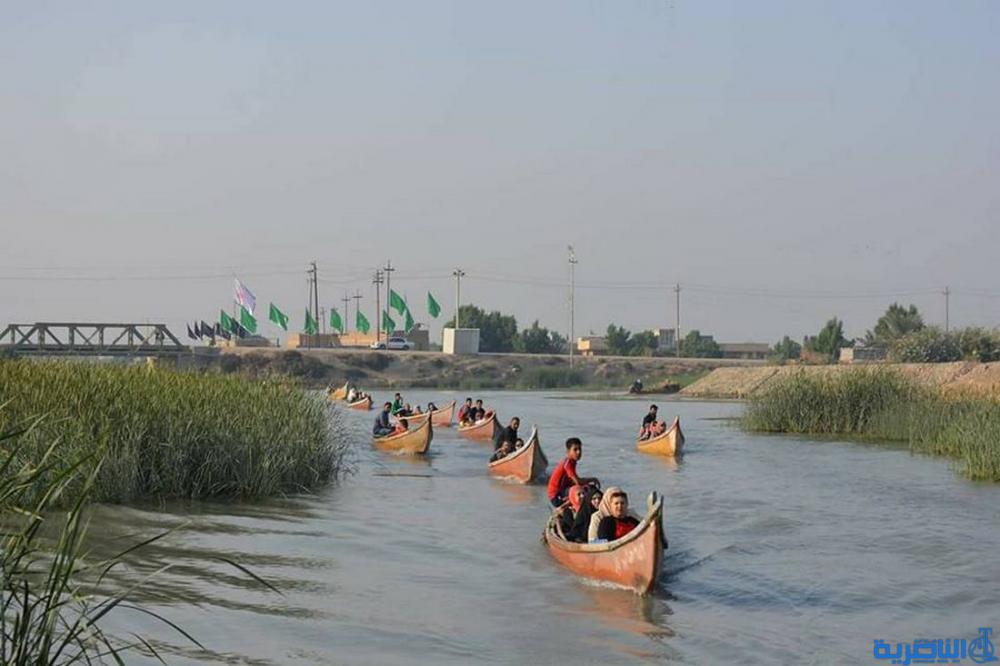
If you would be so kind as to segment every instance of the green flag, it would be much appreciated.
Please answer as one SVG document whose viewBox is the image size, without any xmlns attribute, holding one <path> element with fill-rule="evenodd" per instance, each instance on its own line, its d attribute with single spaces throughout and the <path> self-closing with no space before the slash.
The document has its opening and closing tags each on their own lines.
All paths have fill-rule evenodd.
<svg viewBox="0 0 1000 666">
<path fill-rule="evenodd" d="M 370 324 L 365 315 L 358 310 L 356 317 L 356 329 L 362 333 L 367 335 L 370 330 Z"/>
<path fill-rule="evenodd" d="M 223 310 L 220 310 L 220 327 L 227 332 L 232 333 L 236 331 L 236 327 L 237 325 L 235 320 Z"/>
<path fill-rule="evenodd" d="M 304 333 L 310 335 L 316 335 L 318 332 L 318 324 L 308 309 L 306 309 L 305 314 L 305 320 Z"/>
<path fill-rule="evenodd" d="M 342 334 L 344 333 L 344 325 L 341 317 L 339 313 L 335 308 L 331 308 L 330 315 L 330 327 L 338 331 Z"/>
<path fill-rule="evenodd" d="M 427 297 L 427 304 L 428 312 L 432 318 L 436 318 L 439 316 L 441 309 L 439 304 L 434 298 L 430 292 L 428 292 Z"/>
<path fill-rule="evenodd" d="M 408 307 L 405 313 L 405 320 L 404 329 L 407 334 L 414 328 L 415 323 Z"/>
<path fill-rule="evenodd" d="M 405 301 L 393 290 L 390 289 L 389 306 L 397 311 L 401 315 L 403 315 L 407 308 Z"/>
<path fill-rule="evenodd" d="M 383 330 L 390 334 L 395 331 L 396 324 L 394 320 L 391 318 L 386 310 L 383 310 L 382 326 Z"/>
<path fill-rule="evenodd" d="M 257 321 L 253 316 L 244 306 L 240 306 L 240 324 L 248 331 L 252 334 L 256 334 L 257 330 Z"/>
<path fill-rule="evenodd" d="M 286 331 L 288 330 L 288 317 L 282 312 L 271 302 L 269 309 L 269 320 Z"/>
</svg>

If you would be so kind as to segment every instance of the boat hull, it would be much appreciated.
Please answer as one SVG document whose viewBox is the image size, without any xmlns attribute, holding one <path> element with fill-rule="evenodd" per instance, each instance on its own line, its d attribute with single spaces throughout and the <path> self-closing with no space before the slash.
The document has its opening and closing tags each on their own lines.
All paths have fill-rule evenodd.
<svg viewBox="0 0 1000 666">
<path fill-rule="evenodd" d="M 603 544 L 583 544 L 566 541 L 558 535 L 553 516 L 542 536 L 551 555 L 565 567 L 579 576 L 608 582 L 628 588 L 641 595 L 648 594 L 656 584 L 662 559 L 664 539 L 662 523 L 662 499 L 657 498 L 642 521 L 632 532 L 618 540 Z"/>
<path fill-rule="evenodd" d="M 537 429 L 533 429 L 531 436 L 525 446 L 502 459 L 488 464 L 488 473 L 495 477 L 511 479 L 523 484 L 527 484 L 544 476 L 548 461 L 541 448 L 537 434 Z"/>
<path fill-rule="evenodd" d="M 637 446 L 638 450 L 645 453 L 668 456 L 678 456 L 682 454 L 685 439 L 680 427 L 679 418 L 675 418 L 673 424 L 662 434 L 653 438 L 645 440 L 637 440 Z"/>
<path fill-rule="evenodd" d="M 452 416 L 455 404 L 453 400 L 449 405 L 440 409 L 429 412 L 402 417 L 407 419 L 410 424 L 416 424 L 423 423 L 429 416 L 434 427 L 450 427 L 452 423 Z"/>
<path fill-rule="evenodd" d="M 481 423 L 465 426 L 459 426 L 458 431 L 459 435 L 468 439 L 485 442 L 490 442 L 494 441 L 495 436 L 500 427 L 495 413 L 491 412 L 489 417 Z"/>
<path fill-rule="evenodd" d="M 348 403 L 347 406 L 352 409 L 366 411 L 371 409 L 372 405 L 372 400 L 370 396 L 367 396 L 361 400 L 352 403 Z"/>
<path fill-rule="evenodd" d="M 381 438 L 373 438 L 373 445 L 380 450 L 400 454 L 420 455 L 428 453 L 433 436 L 433 428 L 430 421 L 425 421 L 421 426 L 408 432 Z"/>
<path fill-rule="evenodd" d="M 348 393 L 348 386 L 346 383 L 345 385 L 332 391 L 328 393 L 328 396 L 331 401 L 341 401 L 346 400 Z"/>
</svg>

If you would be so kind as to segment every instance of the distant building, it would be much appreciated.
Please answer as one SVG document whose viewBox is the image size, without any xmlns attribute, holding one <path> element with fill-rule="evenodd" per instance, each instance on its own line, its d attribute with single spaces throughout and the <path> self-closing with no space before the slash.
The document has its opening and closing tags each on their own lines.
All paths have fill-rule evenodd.
<svg viewBox="0 0 1000 666">
<path fill-rule="evenodd" d="M 887 354 L 887 349 L 880 346 L 857 346 L 853 347 L 844 347 L 839 350 L 839 362 L 844 364 L 880 362 L 886 360 Z"/>
<path fill-rule="evenodd" d="M 655 331 L 657 338 L 657 351 L 668 352 L 676 350 L 676 331 L 672 328 L 661 328 Z"/>
<path fill-rule="evenodd" d="M 243 338 L 234 336 L 229 340 L 225 340 L 219 337 L 216 341 L 216 346 L 229 348 L 238 347 L 255 347 L 255 348 L 275 346 L 270 339 L 264 337 L 259 335 L 250 335 Z"/>
<path fill-rule="evenodd" d="M 587 336 L 578 338 L 576 345 L 578 353 L 582 356 L 592 356 L 603 355 L 607 353 L 607 348 L 606 339 L 601 336 Z"/>
<path fill-rule="evenodd" d="M 719 343 L 719 347 L 722 353 L 722 358 L 752 360 L 763 360 L 769 358 L 771 351 L 770 344 L 764 343 L 741 342 L 743 343 Z"/>
<path fill-rule="evenodd" d="M 457 329 L 447 327 L 442 330 L 443 340 L 442 349 L 445 354 L 479 354 L 480 333 L 480 329 L 461 328 Z"/>
</svg>

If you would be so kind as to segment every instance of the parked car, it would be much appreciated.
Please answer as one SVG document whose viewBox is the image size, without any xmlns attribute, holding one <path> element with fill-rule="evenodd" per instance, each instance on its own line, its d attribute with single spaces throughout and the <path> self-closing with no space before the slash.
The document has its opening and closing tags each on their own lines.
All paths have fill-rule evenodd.
<svg viewBox="0 0 1000 666">
<path fill-rule="evenodd" d="M 413 350 L 416 344 L 401 337 L 391 337 L 386 340 L 374 342 L 370 344 L 370 349 L 389 350 Z"/>
</svg>

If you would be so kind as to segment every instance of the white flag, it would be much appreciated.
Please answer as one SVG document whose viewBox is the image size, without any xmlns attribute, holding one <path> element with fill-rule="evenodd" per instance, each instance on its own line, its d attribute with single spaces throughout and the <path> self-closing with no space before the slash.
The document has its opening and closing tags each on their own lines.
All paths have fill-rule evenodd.
<svg viewBox="0 0 1000 666">
<path fill-rule="evenodd" d="M 234 299 L 237 303 L 245 308 L 252 314 L 253 314 L 255 307 L 255 297 L 252 293 L 238 278 L 234 278 Z"/>
</svg>

